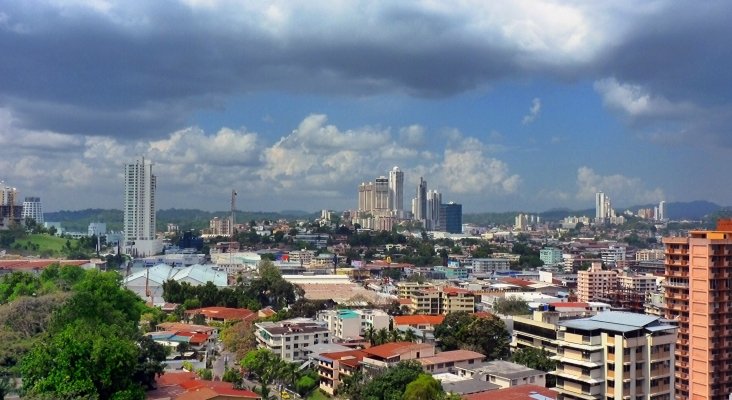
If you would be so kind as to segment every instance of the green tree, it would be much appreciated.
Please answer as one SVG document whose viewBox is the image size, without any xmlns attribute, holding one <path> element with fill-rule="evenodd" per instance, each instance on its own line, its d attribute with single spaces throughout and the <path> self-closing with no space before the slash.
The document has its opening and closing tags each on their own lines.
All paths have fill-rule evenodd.
<svg viewBox="0 0 732 400">
<path fill-rule="evenodd" d="M 465 349 L 480 352 L 490 359 L 496 359 L 505 358 L 509 351 L 509 334 L 503 321 L 496 317 L 480 318 L 466 312 L 449 313 L 441 324 L 435 330 L 435 337 L 443 350 Z"/>
<path fill-rule="evenodd" d="M 551 359 L 551 355 L 547 350 L 527 347 L 516 350 L 511 357 L 511 361 L 531 368 L 547 372 L 555 371 L 557 366 L 557 361 Z M 553 375 L 547 374 L 547 387 L 554 387 L 556 383 L 556 377 Z"/>
<path fill-rule="evenodd" d="M 133 372 L 137 367 L 138 348 L 134 342 L 119 337 L 114 327 L 106 326 L 90 326 L 87 322 L 79 321 L 70 324 L 48 340 L 39 342 L 24 359 L 21 368 L 23 376 L 23 389 L 32 394 L 47 394 L 59 399 L 69 399 L 89 396 L 101 399 L 111 399 L 124 394 L 140 400 L 144 397 L 142 386 L 133 380 Z"/>
<path fill-rule="evenodd" d="M 265 399 L 269 398 L 269 386 L 279 378 L 279 374 L 281 370 L 281 359 L 272 352 L 267 349 L 258 349 L 249 352 L 241 362 L 242 367 L 256 375 L 257 379 L 260 383 L 260 389 L 259 394 Z"/>
<path fill-rule="evenodd" d="M 443 321 L 443 323 L 437 326 L 435 330 L 434 335 L 443 351 L 459 349 L 462 343 L 461 334 L 466 328 L 475 318 L 475 317 L 466 312 L 454 312 L 448 314 Z"/>
<path fill-rule="evenodd" d="M 422 373 L 414 380 L 407 385 L 402 398 L 404 400 L 441 400 L 444 394 L 444 391 L 439 381 L 435 380 L 431 375 Z"/>
<path fill-rule="evenodd" d="M 531 310 L 527 302 L 524 300 L 514 296 L 510 296 L 496 299 L 493 305 L 493 309 L 497 314 L 510 315 L 524 315 L 531 314 Z"/>
<path fill-rule="evenodd" d="M 398 364 L 394 367 L 388 369 L 376 376 L 369 382 L 363 386 L 359 393 L 358 398 L 372 400 L 401 400 L 408 384 L 417 379 L 423 372 L 421 365 L 415 361 L 405 361 Z"/>
</svg>

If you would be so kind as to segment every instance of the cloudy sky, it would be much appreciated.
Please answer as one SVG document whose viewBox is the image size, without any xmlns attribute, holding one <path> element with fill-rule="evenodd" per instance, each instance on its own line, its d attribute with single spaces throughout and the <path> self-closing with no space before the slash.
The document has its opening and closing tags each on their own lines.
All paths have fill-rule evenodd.
<svg viewBox="0 0 732 400">
<path fill-rule="evenodd" d="M 357 183 L 372 180 L 397 164 L 406 172 L 405 198 L 411 198 L 420 175 L 447 200 L 463 203 L 466 211 L 545 210 L 554 207 L 590 208 L 596 191 L 605 191 L 618 206 L 655 202 L 704 199 L 732 205 L 732 186 L 729 179 L 732 144 L 732 30 L 732 3 L 728 1 L 454 1 L 234 1 L 200 0 L 164 1 L 49 0 L 29 1 L 0 0 L 0 178 L 26 196 L 41 195 L 46 210 L 122 207 L 122 164 L 141 156 L 153 160 L 159 184 L 158 208 L 227 209 L 231 188 L 239 191 L 239 208 L 249 210 L 355 208 Z"/>
</svg>

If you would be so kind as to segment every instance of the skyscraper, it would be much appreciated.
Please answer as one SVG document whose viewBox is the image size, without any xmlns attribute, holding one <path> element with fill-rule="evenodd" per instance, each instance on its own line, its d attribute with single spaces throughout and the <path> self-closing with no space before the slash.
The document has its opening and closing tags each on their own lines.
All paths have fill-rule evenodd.
<svg viewBox="0 0 732 400">
<path fill-rule="evenodd" d="M 380 211 L 388 211 L 390 208 L 389 200 L 390 198 L 389 181 L 387 177 L 381 176 L 375 180 L 373 188 L 373 192 L 374 200 L 373 209 Z"/>
<path fill-rule="evenodd" d="M 146 162 L 144 157 L 132 163 L 125 165 L 124 227 L 125 243 L 125 249 L 130 254 L 143 256 L 155 254 L 162 249 L 162 243 L 156 239 L 156 215 L 155 202 L 156 178 L 152 171 L 152 163 Z"/>
<path fill-rule="evenodd" d="M 665 220 L 667 218 L 666 215 L 666 202 L 664 201 L 660 201 L 658 208 L 658 212 L 657 219 L 661 221 Z"/>
<path fill-rule="evenodd" d="M 438 228 L 438 224 L 440 215 L 440 207 L 442 203 L 442 199 L 441 194 L 435 190 L 431 190 L 427 193 L 425 222 L 425 228 L 429 230 L 435 230 Z"/>
<path fill-rule="evenodd" d="M 28 219 L 32 219 L 39 225 L 43 225 L 44 221 L 42 208 L 41 201 L 39 197 L 26 197 L 23 204 L 22 218 L 24 221 Z"/>
<path fill-rule="evenodd" d="M 440 205 L 438 229 L 450 233 L 462 233 L 462 205 L 452 202 Z"/>
<path fill-rule="evenodd" d="M 665 317 L 676 322 L 679 326 L 675 358 L 675 379 L 676 399 L 727 400 L 732 390 L 732 369 L 730 364 L 732 343 L 732 316 L 729 305 L 732 295 L 732 220 L 720 220 L 715 231 L 690 231 L 688 237 L 669 237 L 662 239 L 665 246 Z"/>
<path fill-rule="evenodd" d="M 420 176 L 420 182 L 417 188 L 415 200 L 413 203 L 413 209 L 414 219 L 420 221 L 425 221 L 427 212 L 427 182 Z"/>
<path fill-rule="evenodd" d="M 404 213 L 404 201 L 403 197 L 404 173 L 396 165 L 389 173 L 389 191 L 390 209 L 394 211 L 397 217 L 402 218 Z"/>
<path fill-rule="evenodd" d="M 596 215 L 595 219 L 598 221 L 602 221 L 605 217 L 606 213 L 605 208 L 605 195 L 603 192 L 600 192 L 596 193 L 596 200 L 595 205 L 596 211 Z"/>
</svg>

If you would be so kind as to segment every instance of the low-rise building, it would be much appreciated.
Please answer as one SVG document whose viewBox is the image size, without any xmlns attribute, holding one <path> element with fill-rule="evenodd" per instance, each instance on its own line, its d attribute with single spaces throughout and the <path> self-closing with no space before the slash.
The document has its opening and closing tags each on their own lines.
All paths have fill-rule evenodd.
<svg viewBox="0 0 732 400">
<path fill-rule="evenodd" d="M 605 294 L 615 290 L 617 283 L 617 272 L 612 270 L 602 270 L 602 263 L 592 263 L 591 267 L 587 270 L 578 272 L 577 287 L 577 297 L 580 302 L 586 302 L 602 298 Z"/>
<path fill-rule="evenodd" d="M 434 329 L 444 321 L 445 315 L 440 314 L 434 315 L 419 314 L 417 315 L 413 315 L 393 316 L 393 325 L 395 329 L 408 328 L 412 328 L 427 331 L 434 331 Z"/>
<path fill-rule="evenodd" d="M 559 249 L 551 247 L 540 249 L 540 259 L 544 264 L 546 266 L 554 266 L 558 265 L 562 263 L 562 251 Z"/>
<path fill-rule="evenodd" d="M 547 372 L 534 369 L 518 364 L 512 362 L 500 360 L 496 360 L 469 367 L 456 367 L 456 375 L 490 382 L 503 388 L 532 384 L 540 386 L 545 386 Z"/>
<path fill-rule="evenodd" d="M 445 314 L 462 311 L 474 313 L 476 306 L 477 296 L 468 290 L 454 287 L 430 287 L 422 290 L 414 290 L 408 298 L 412 301 L 407 305 L 412 314 Z"/>
<path fill-rule="evenodd" d="M 196 309 L 186 310 L 185 313 L 191 320 L 196 315 L 201 315 L 205 318 L 205 322 L 209 324 L 213 322 L 217 322 L 222 323 L 244 321 L 252 322 L 257 318 L 257 314 L 253 311 L 243 308 L 213 307 L 205 307 Z"/>
<path fill-rule="evenodd" d="M 363 359 L 367 354 L 359 350 L 344 351 L 329 353 L 324 353 L 316 357 L 318 362 L 317 367 L 320 383 L 319 388 L 328 394 L 333 395 L 335 391 L 340 385 L 345 377 L 351 376 L 361 368 L 361 363 Z"/>
<path fill-rule="evenodd" d="M 268 349 L 276 354 L 282 359 L 289 362 L 300 361 L 306 360 L 308 355 L 304 348 L 319 343 L 331 343 L 330 333 L 324 323 L 305 318 L 296 318 L 296 319 L 274 322 L 261 322 L 255 324 L 256 328 L 255 336 L 259 347 Z"/>
<path fill-rule="evenodd" d="M 362 350 L 366 354 L 362 361 L 365 372 L 372 375 L 377 372 L 385 368 L 391 367 L 402 361 L 413 360 L 419 359 L 425 357 L 430 357 L 435 355 L 435 346 L 430 344 L 406 342 L 392 342 Z"/>
<path fill-rule="evenodd" d="M 385 312 L 380 310 L 368 309 L 360 310 L 341 309 L 337 310 L 328 310 L 320 311 L 317 316 L 317 320 L 324 322 L 331 333 L 332 337 L 344 339 L 362 337 L 370 329 L 376 331 L 389 328 L 390 316 Z"/>
<path fill-rule="evenodd" d="M 434 374 L 449 372 L 453 372 L 458 368 L 469 368 L 475 365 L 480 364 L 486 359 L 486 356 L 477 352 L 466 350 L 454 350 L 437 353 L 435 356 L 421 358 L 417 360 L 422 366 L 427 373 Z"/>
<path fill-rule="evenodd" d="M 474 274 L 494 274 L 498 272 L 502 272 L 509 271 L 510 267 L 510 260 L 503 258 L 473 258 L 472 261 L 472 268 Z"/>
</svg>

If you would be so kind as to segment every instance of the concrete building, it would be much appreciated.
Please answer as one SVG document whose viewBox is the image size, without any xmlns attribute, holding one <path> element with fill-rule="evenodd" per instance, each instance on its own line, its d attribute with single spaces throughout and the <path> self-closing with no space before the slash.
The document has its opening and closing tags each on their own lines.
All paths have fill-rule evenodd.
<svg viewBox="0 0 732 400">
<path fill-rule="evenodd" d="M 413 200 L 412 205 L 412 211 L 414 220 L 423 222 L 423 224 L 426 219 L 427 211 L 427 182 L 420 176 L 420 181 L 416 192 L 416 196 Z"/>
<path fill-rule="evenodd" d="M 544 264 L 546 266 L 554 266 L 558 265 L 562 263 L 562 251 L 559 249 L 551 247 L 540 249 L 540 259 Z"/>
<path fill-rule="evenodd" d="M 671 399 L 674 395 L 674 367 L 673 358 L 677 327 L 666 323 L 659 317 L 640 314 L 608 311 L 592 317 L 561 322 L 557 340 L 558 354 L 555 358 L 558 362 L 557 370 L 553 373 L 557 378 L 558 400 L 571 399 Z"/>
<path fill-rule="evenodd" d="M 407 306 L 412 314 L 446 314 L 459 311 L 474 312 L 476 307 L 477 297 L 470 291 L 463 289 L 452 287 L 433 287 L 414 291 L 407 298 L 410 302 Z"/>
<path fill-rule="evenodd" d="M 362 350 L 366 353 L 362 361 L 364 370 L 368 376 L 372 376 L 385 368 L 393 367 L 401 361 L 416 360 L 425 357 L 431 357 L 435 355 L 435 346 L 430 344 L 406 342 L 392 342 Z"/>
<path fill-rule="evenodd" d="M 391 209 L 398 218 L 404 218 L 404 173 L 396 165 L 389 173 L 389 197 Z"/>
<path fill-rule="evenodd" d="M 510 260 L 502 258 L 474 258 L 471 262 L 474 274 L 494 274 L 498 272 L 504 272 L 510 270 Z"/>
<path fill-rule="evenodd" d="M 646 261 L 665 260 L 665 254 L 664 250 L 660 249 L 640 249 L 635 254 L 635 261 Z"/>
<path fill-rule="evenodd" d="M 44 220 L 41 199 L 40 201 L 40 197 L 26 197 L 23 203 L 22 214 L 22 218 L 24 221 L 28 219 L 33 219 L 39 226 L 43 226 Z"/>
<path fill-rule="evenodd" d="M 602 264 L 598 263 L 592 263 L 591 267 L 587 270 L 578 272 L 577 283 L 577 293 L 578 301 L 583 302 L 587 302 L 601 298 L 605 294 L 615 290 L 617 283 L 617 271 L 602 270 Z"/>
<path fill-rule="evenodd" d="M 124 220 L 124 232 L 125 236 L 124 251 L 128 254 L 139 256 L 147 256 L 156 254 L 162 251 L 162 241 L 156 240 L 156 212 L 155 203 L 156 177 L 152 172 L 152 163 L 147 162 L 142 158 L 139 160 L 125 165 Z"/>
<path fill-rule="evenodd" d="M 209 281 L 219 288 L 228 286 L 228 278 L 226 273 L 218 270 L 212 265 L 194 265 L 182 268 L 178 268 L 165 264 L 159 264 L 152 267 L 142 269 L 123 278 L 122 285 L 136 294 L 143 299 L 157 306 L 165 303 L 162 297 L 163 293 L 163 283 L 169 280 L 174 280 L 180 283 L 187 283 L 194 286 L 204 285 Z"/>
<path fill-rule="evenodd" d="M 545 386 L 547 372 L 534 369 L 518 364 L 512 362 L 500 360 L 496 360 L 469 367 L 457 367 L 456 370 L 458 376 L 471 378 L 492 383 L 502 388 L 506 388 L 524 385 L 532 385 Z"/>
<path fill-rule="evenodd" d="M 96 222 L 91 222 L 88 226 L 88 236 L 98 236 L 96 237 L 105 236 L 107 233 L 107 228 L 106 223 Z"/>
<path fill-rule="evenodd" d="M 345 378 L 352 375 L 361 369 L 361 364 L 363 359 L 367 354 L 359 350 L 349 350 L 345 351 L 324 353 L 316 357 L 317 361 L 317 368 L 320 380 L 319 387 L 322 390 L 332 396 Z"/>
<path fill-rule="evenodd" d="M 440 216 L 440 207 L 442 203 L 442 197 L 441 193 L 435 190 L 431 190 L 427 192 L 426 207 L 426 214 L 425 219 L 426 223 L 425 228 L 428 230 L 437 230 Z"/>
<path fill-rule="evenodd" d="M 600 250 L 601 258 L 603 263 L 608 266 L 625 267 L 626 252 L 626 248 L 623 246 L 618 246 L 612 245 L 607 248 Z"/>
<path fill-rule="evenodd" d="M 307 359 L 308 355 L 305 349 L 306 347 L 321 343 L 330 343 L 330 333 L 324 323 L 305 318 L 296 318 L 296 319 L 274 322 L 261 322 L 255 324 L 256 328 L 255 336 L 259 347 L 268 349 L 276 354 L 283 360 L 289 362 L 303 361 Z"/>
<path fill-rule="evenodd" d="M 459 368 L 470 368 L 480 364 L 486 359 L 486 356 L 478 352 L 466 350 L 442 351 L 433 356 L 420 358 L 418 360 L 425 372 L 432 374 L 436 374 L 456 371 Z"/>
<path fill-rule="evenodd" d="M 380 310 L 366 309 L 360 310 L 338 309 L 336 310 L 325 310 L 318 312 L 316 319 L 325 323 L 325 325 L 333 338 L 348 339 L 352 339 L 364 336 L 369 329 L 376 331 L 383 329 L 388 329 L 391 317 L 385 312 Z"/>
<path fill-rule="evenodd" d="M 720 400 L 728 398 L 732 392 L 732 317 L 730 313 L 730 301 L 732 292 L 732 220 L 720 220 L 714 231 L 690 231 L 688 237 L 674 237 L 664 238 L 666 279 L 665 284 L 665 317 L 678 323 L 679 331 L 675 357 L 676 371 L 675 383 L 677 399 L 687 398 Z"/>
</svg>

